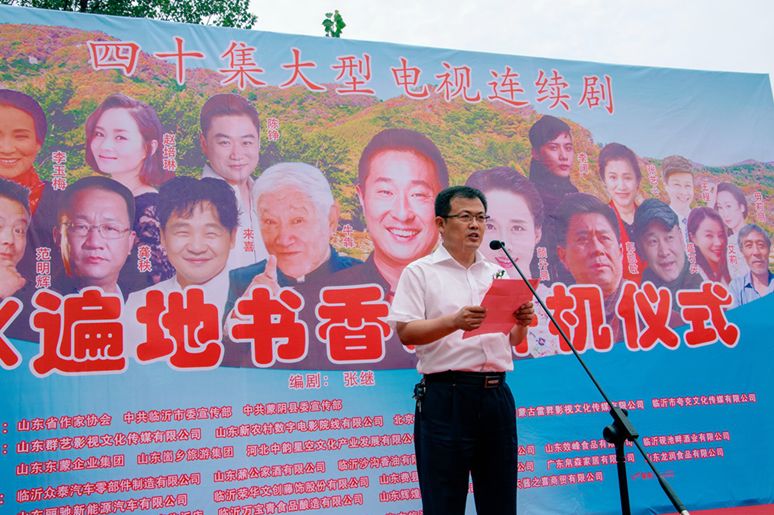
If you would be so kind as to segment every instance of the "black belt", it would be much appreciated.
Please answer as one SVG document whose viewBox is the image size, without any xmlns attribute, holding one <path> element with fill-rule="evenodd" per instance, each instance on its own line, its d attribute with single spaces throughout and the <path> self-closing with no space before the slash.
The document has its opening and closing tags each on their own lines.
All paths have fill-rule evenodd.
<svg viewBox="0 0 774 515">
<path fill-rule="evenodd" d="M 505 372 L 473 372 L 450 371 L 423 375 L 426 383 L 432 383 L 434 382 L 460 384 L 483 387 L 484 388 L 496 388 L 505 383 Z"/>
</svg>

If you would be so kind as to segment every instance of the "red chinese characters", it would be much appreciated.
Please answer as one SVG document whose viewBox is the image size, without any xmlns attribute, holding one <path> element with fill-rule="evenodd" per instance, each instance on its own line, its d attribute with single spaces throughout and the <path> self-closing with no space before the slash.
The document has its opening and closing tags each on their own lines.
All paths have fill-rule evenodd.
<svg viewBox="0 0 774 515">
<path fill-rule="evenodd" d="M 489 70 L 494 80 L 487 83 L 492 89 L 492 94 L 487 97 L 488 100 L 499 101 L 514 107 L 519 108 L 529 105 L 528 100 L 517 100 L 517 95 L 524 94 L 525 91 L 518 80 L 519 74 L 512 70 L 510 66 L 506 66 L 504 71 L 501 75 L 495 70 Z"/>
<path fill-rule="evenodd" d="M 281 289 L 278 298 L 273 298 L 270 291 L 264 287 L 256 287 L 249 294 L 239 299 L 235 305 L 235 313 L 238 320 L 230 329 L 230 338 L 235 342 L 246 342 L 252 344 L 252 361 L 256 367 L 271 367 L 276 361 L 290 363 L 301 361 L 308 353 L 308 335 L 306 322 L 299 320 L 298 315 L 304 304 L 303 297 L 293 290 L 288 288 Z"/>
<path fill-rule="evenodd" d="M 670 349 L 674 349 L 679 346 L 680 340 L 678 335 L 669 325 L 672 314 L 672 298 L 669 290 L 663 287 L 657 289 L 651 282 L 646 282 L 638 289 L 634 282 L 626 282 L 616 308 L 616 312 L 623 322 L 624 337 L 627 347 L 631 350 L 651 350 L 658 342 Z"/>
<path fill-rule="evenodd" d="M 683 319 L 688 322 L 690 326 L 684 337 L 686 344 L 691 347 L 701 346 L 713 343 L 719 340 L 728 347 L 733 347 L 739 342 L 740 334 L 738 326 L 729 322 L 726 318 L 723 308 L 731 305 L 732 298 L 726 287 L 719 283 L 706 282 L 701 285 L 701 290 L 678 291 L 677 298 Z"/>
<path fill-rule="evenodd" d="M 166 358 L 171 367 L 177 369 L 210 369 L 218 366 L 223 358 L 223 345 L 221 341 L 220 314 L 217 306 L 204 302 L 204 294 L 201 288 L 191 287 L 182 292 L 170 292 L 166 298 L 163 292 L 156 290 L 147 291 L 145 306 L 140 307 L 136 312 L 137 321 L 146 327 L 145 339 L 137 346 L 137 359 L 141 362 L 150 362 Z"/>
<path fill-rule="evenodd" d="M 571 341 L 574 348 L 579 352 L 583 352 L 590 340 L 595 350 L 606 351 L 610 349 L 613 342 L 613 332 L 611 327 L 606 323 L 602 291 L 597 285 L 573 285 L 568 288 L 563 283 L 556 283 L 553 287 L 552 294 L 547 297 L 546 304 L 551 311 L 558 324 Z M 560 347 L 563 352 L 571 352 L 563 338 L 560 342 Z M 556 335 L 560 334 L 554 324 L 550 324 L 550 332 Z"/>
<path fill-rule="evenodd" d="M 568 102 L 571 96 L 563 91 L 569 87 L 569 83 L 554 68 L 550 77 L 546 76 L 544 71 L 540 68 L 538 77 L 533 84 L 538 88 L 537 93 L 536 101 L 541 103 L 547 101 L 551 102 L 548 106 L 549 110 L 561 105 L 566 111 L 570 110 Z"/>
<path fill-rule="evenodd" d="M 327 354 L 330 361 L 337 364 L 379 362 L 385 357 L 385 340 L 391 336 L 391 329 L 385 321 L 389 311 L 389 304 L 383 300 L 384 293 L 381 287 L 377 285 L 337 288 L 324 288 L 320 293 L 321 302 L 316 309 L 317 316 L 321 323 L 317 325 L 316 332 L 318 337 L 327 347 Z"/>
<path fill-rule="evenodd" d="M 308 90 L 320 92 L 326 91 L 326 88 L 310 80 L 302 71 L 303 68 L 316 68 L 317 64 L 313 61 L 309 61 L 301 62 L 300 50 L 294 47 L 291 50 L 293 57 L 293 62 L 280 65 L 282 68 L 292 70 L 292 75 L 287 81 L 279 85 L 280 88 L 285 88 L 293 86 L 300 79 Z"/>
<path fill-rule="evenodd" d="M 610 75 L 605 75 L 603 81 L 597 76 L 584 76 L 584 87 L 581 99 L 578 104 L 580 106 L 585 103 L 591 109 L 598 107 L 604 102 L 604 108 L 611 116 L 614 112 L 612 81 Z"/>
<path fill-rule="evenodd" d="M 338 94 L 364 94 L 375 95 L 374 89 L 362 87 L 370 82 L 371 76 L 371 56 L 367 53 L 363 53 L 363 57 L 359 58 L 353 55 L 341 56 L 337 56 L 338 64 L 332 65 L 330 68 L 339 72 L 334 81 L 343 81 L 344 86 L 335 90 Z"/>
<path fill-rule="evenodd" d="M 132 42 L 98 41 L 88 41 L 87 44 L 90 56 L 92 68 L 97 71 L 108 69 L 115 69 L 122 70 L 125 75 L 130 76 L 134 73 L 139 55 L 140 47 L 137 43 Z"/>
<path fill-rule="evenodd" d="M 219 57 L 222 59 L 228 59 L 229 64 L 227 68 L 218 69 L 221 74 L 230 74 L 220 84 L 225 85 L 235 82 L 240 90 L 244 90 L 248 82 L 255 87 L 264 87 L 267 83 L 257 78 L 257 75 L 265 71 L 257 65 L 253 57 L 256 48 L 247 46 L 244 42 L 239 42 L 231 41 L 229 48 Z"/>
<path fill-rule="evenodd" d="M 22 303 L 14 297 L 7 297 L 0 305 L 0 367 L 8 370 L 16 368 L 21 362 L 21 355 L 4 336 L 4 332 L 18 315 L 22 308 Z"/>
<path fill-rule="evenodd" d="M 481 100 L 481 92 L 477 90 L 474 96 L 469 91 L 472 86 L 472 72 L 470 67 L 466 65 L 452 67 L 449 63 L 444 61 L 442 64 L 446 71 L 434 76 L 442 82 L 436 87 L 435 92 L 443 94 L 444 99 L 448 102 L 460 95 L 466 102 L 475 103 Z"/>
<path fill-rule="evenodd" d="M 32 317 L 32 326 L 42 334 L 39 354 L 32 359 L 31 366 L 33 373 L 39 376 L 45 376 L 55 371 L 66 374 L 121 372 L 127 367 L 124 355 L 123 332 L 119 319 L 121 311 L 121 298 L 115 295 L 105 295 L 100 289 L 88 288 L 78 294 L 63 296 L 47 290 L 39 290 L 32 299 L 36 309 Z"/>
<path fill-rule="evenodd" d="M 409 67 L 406 57 L 400 57 L 400 67 L 390 67 L 396 86 L 403 88 L 404 94 L 410 98 L 417 99 L 422 99 L 427 98 L 430 94 L 430 90 L 428 85 L 424 85 L 417 91 L 421 74 L 421 69 L 417 67 Z"/>
<path fill-rule="evenodd" d="M 176 68 L 176 78 L 179 85 L 184 84 L 186 75 L 185 62 L 185 58 L 193 58 L 204 59 L 204 53 L 195 51 L 184 52 L 183 49 L 184 43 L 184 39 L 176 35 L 173 39 L 174 39 L 176 46 L 176 52 L 158 52 L 154 54 L 157 57 L 163 59 L 175 58 Z"/>
</svg>

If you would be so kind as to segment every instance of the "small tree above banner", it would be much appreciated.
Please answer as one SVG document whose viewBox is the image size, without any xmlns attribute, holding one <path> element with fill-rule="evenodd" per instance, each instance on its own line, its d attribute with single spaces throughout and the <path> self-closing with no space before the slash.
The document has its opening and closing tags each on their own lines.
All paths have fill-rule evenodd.
<svg viewBox="0 0 774 515">
<path fill-rule="evenodd" d="M 333 13 L 329 12 L 325 14 L 325 18 L 322 22 L 325 32 L 325 36 L 328 37 L 340 38 L 343 29 L 347 26 L 339 12 L 340 11 L 336 10 Z"/>
</svg>

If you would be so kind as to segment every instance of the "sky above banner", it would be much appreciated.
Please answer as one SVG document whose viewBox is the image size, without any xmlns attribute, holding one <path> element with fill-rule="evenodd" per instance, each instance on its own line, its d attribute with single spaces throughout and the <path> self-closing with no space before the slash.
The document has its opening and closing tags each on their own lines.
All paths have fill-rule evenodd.
<svg viewBox="0 0 774 515">
<path fill-rule="evenodd" d="M 350 0 L 300 0 L 286 6 L 264 0 L 251 0 L 251 11 L 259 16 L 254 29 L 309 35 L 322 35 L 321 21 L 325 10 L 340 9 L 347 24 L 342 35 L 346 38 L 478 51 L 624 64 L 774 74 L 774 35 L 769 29 L 770 20 L 774 17 L 774 4 L 765 0 L 742 0 L 735 2 L 720 0 L 687 0 L 676 4 L 667 0 L 623 0 L 612 3 L 598 0 L 578 0 L 558 3 L 547 0 L 516 2 L 493 0 L 457 5 L 450 9 L 447 3 L 440 0 L 418 2 L 399 0 L 381 5 Z"/>
</svg>

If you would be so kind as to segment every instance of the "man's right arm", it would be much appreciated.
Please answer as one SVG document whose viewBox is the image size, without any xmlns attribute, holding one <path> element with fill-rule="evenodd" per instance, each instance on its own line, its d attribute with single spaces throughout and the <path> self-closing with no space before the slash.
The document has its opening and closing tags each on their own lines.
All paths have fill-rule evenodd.
<svg viewBox="0 0 774 515">
<path fill-rule="evenodd" d="M 396 322 L 396 330 L 399 338 L 403 345 L 424 345 L 432 343 L 458 330 L 472 330 L 478 328 L 486 317 L 486 309 L 480 306 L 465 306 L 455 313 L 436 318 L 424 320 L 416 320 L 408 322 Z"/>
</svg>

